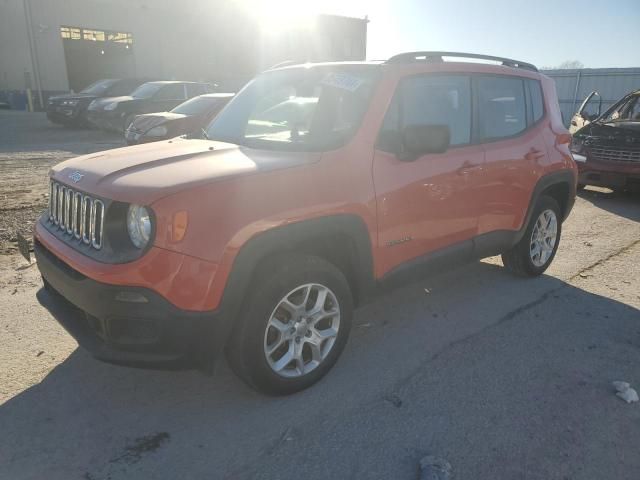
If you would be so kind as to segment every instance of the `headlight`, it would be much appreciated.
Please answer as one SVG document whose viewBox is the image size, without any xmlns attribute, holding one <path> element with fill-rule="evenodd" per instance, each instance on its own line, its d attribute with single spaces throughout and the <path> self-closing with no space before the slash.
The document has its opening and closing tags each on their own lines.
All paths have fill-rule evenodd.
<svg viewBox="0 0 640 480">
<path fill-rule="evenodd" d="M 104 110 L 108 111 L 112 111 L 116 109 L 118 105 L 118 103 L 117 102 L 113 102 L 108 104 L 104 107 Z"/>
<path fill-rule="evenodd" d="M 580 138 L 574 136 L 572 139 L 570 147 L 571 152 L 576 153 L 582 153 L 583 147 L 583 140 Z"/>
<path fill-rule="evenodd" d="M 584 140 L 581 138 L 573 136 L 570 148 L 571 153 L 573 158 L 575 162 L 584 163 L 588 160 L 584 153 Z"/>
<path fill-rule="evenodd" d="M 127 217 L 127 228 L 129 236 L 134 246 L 141 249 L 145 247 L 149 241 L 151 233 L 151 219 L 149 211 L 145 207 L 133 204 L 129 206 Z"/>
<path fill-rule="evenodd" d="M 166 135 L 168 131 L 166 127 L 161 125 L 162 126 L 157 126 L 151 129 L 147 132 L 146 131 L 146 135 L 151 136 L 156 136 L 160 137 Z"/>
<path fill-rule="evenodd" d="M 97 101 L 99 100 L 94 100 L 92 101 L 91 101 L 88 107 L 89 110 L 93 110 L 97 108 L 99 102 Z"/>
<path fill-rule="evenodd" d="M 72 100 L 64 100 L 62 103 L 62 105 L 67 106 L 76 106 L 79 102 L 79 100 L 78 99 L 74 99 Z"/>
</svg>

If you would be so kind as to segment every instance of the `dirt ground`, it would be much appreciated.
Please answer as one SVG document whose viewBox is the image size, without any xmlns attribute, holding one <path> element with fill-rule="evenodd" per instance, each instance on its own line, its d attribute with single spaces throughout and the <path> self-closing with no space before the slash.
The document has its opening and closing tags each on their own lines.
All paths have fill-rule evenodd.
<svg viewBox="0 0 640 480">
<path fill-rule="evenodd" d="M 82 350 L 40 304 L 51 301 L 42 288 L 37 268 L 12 252 L 11 235 L 24 225 L 13 212 L 20 211 L 25 221 L 44 205 L 44 181 L 13 173 L 14 188 L 0 175 L 5 201 L 23 209 L 2 211 L 16 223 L 2 223 L 8 238 L 0 268 L 0 479 L 98 480 L 143 479 L 417 479 L 417 464 L 426 454 L 445 458 L 453 467 L 453 479 L 582 480 L 636 480 L 640 478 L 640 403 L 628 405 L 615 396 L 611 381 L 626 380 L 640 391 L 640 196 L 618 195 L 606 190 L 589 188 L 580 195 L 564 229 L 557 256 L 547 273 L 535 279 L 518 279 L 506 273 L 497 257 L 452 270 L 448 269 L 380 297 L 356 311 L 351 338 L 337 365 L 325 379 L 304 392 L 284 398 L 268 398 L 245 387 L 222 361 L 212 377 L 196 372 L 169 372 L 132 369 L 99 363 Z M 12 165 L 22 169 L 21 157 L 30 165 L 22 171 L 46 175 L 47 167 L 59 159 L 120 144 L 98 132 L 57 129 L 29 116 L 4 117 L 0 114 L 0 156 L 3 172 Z M 42 147 L 32 137 L 34 129 L 43 135 Z M 1 132 L 14 128 L 9 144 Z"/>
<path fill-rule="evenodd" d="M 28 237 L 35 220 L 46 207 L 48 199 L 48 187 L 47 174 L 50 167 L 68 158 L 124 145 L 123 140 L 117 135 L 89 129 L 69 129 L 49 123 L 43 114 L 33 114 L 0 110 L 0 255 L 17 252 L 16 234 L 19 232 Z"/>
</svg>

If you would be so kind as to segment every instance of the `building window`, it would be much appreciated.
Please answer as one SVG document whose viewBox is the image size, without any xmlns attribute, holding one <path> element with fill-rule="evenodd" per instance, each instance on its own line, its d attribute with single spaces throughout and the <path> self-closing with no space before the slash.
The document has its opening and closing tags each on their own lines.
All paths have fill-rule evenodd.
<svg viewBox="0 0 640 480">
<path fill-rule="evenodd" d="M 83 40 L 100 41 L 105 41 L 105 31 L 84 29 L 83 32 Z"/>
<path fill-rule="evenodd" d="M 70 27 L 61 27 L 61 37 L 64 39 L 71 39 L 75 40 L 77 39 L 81 39 L 81 30 L 80 28 Z"/>
<path fill-rule="evenodd" d="M 118 43 L 128 44 L 132 44 L 133 43 L 132 34 L 130 33 L 118 32 L 108 32 L 108 41 L 112 41 Z"/>
<path fill-rule="evenodd" d="M 60 29 L 61 38 L 67 40 L 83 40 L 105 42 L 112 42 L 121 44 L 132 45 L 133 43 L 133 37 L 131 33 L 125 32 L 106 31 L 93 29 L 87 29 L 76 27 L 62 26 Z"/>
</svg>

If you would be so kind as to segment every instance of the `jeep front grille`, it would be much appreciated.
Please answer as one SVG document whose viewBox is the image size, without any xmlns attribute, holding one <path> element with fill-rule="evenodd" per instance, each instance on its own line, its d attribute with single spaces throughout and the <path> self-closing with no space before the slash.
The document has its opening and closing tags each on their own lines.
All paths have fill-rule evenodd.
<svg viewBox="0 0 640 480">
<path fill-rule="evenodd" d="M 607 162 L 622 162 L 626 163 L 630 162 L 635 163 L 640 163 L 640 149 L 632 149 L 612 148 L 595 146 L 590 148 L 591 154 L 595 160 Z"/>
<path fill-rule="evenodd" d="M 102 248 L 105 207 L 102 201 L 74 190 L 65 185 L 51 181 L 49 196 L 49 221 L 65 234 L 98 250 Z"/>
</svg>

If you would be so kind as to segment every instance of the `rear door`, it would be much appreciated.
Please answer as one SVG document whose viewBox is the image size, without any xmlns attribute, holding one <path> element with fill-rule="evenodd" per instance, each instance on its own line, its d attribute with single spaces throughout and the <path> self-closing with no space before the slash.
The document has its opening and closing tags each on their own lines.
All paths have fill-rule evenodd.
<svg viewBox="0 0 640 480">
<path fill-rule="evenodd" d="M 478 141 L 482 144 L 485 151 L 485 170 L 481 187 L 482 194 L 477 199 L 481 204 L 478 233 L 482 234 L 504 230 L 515 230 L 519 229 L 525 216 L 539 171 L 538 162 L 542 161 L 546 154 L 546 146 L 541 130 L 542 119 L 544 114 L 541 87 L 539 81 L 513 76 L 481 75 L 474 77 L 477 105 Z"/>
<path fill-rule="evenodd" d="M 477 189 L 483 166 L 483 151 L 481 146 L 471 144 L 471 81 L 469 75 L 432 75 L 408 77 L 401 82 L 385 118 L 374 155 L 374 166 L 373 170 L 378 218 L 378 241 L 382 251 L 379 268 L 383 274 L 402 263 L 446 247 L 469 247 L 471 238 L 476 234 L 478 224 Z M 424 155 L 412 161 L 403 161 L 398 158 L 398 144 L 403 125 L 448 125 L 451 133 L 451 146 L 445 153 Z"/>
</svg>

